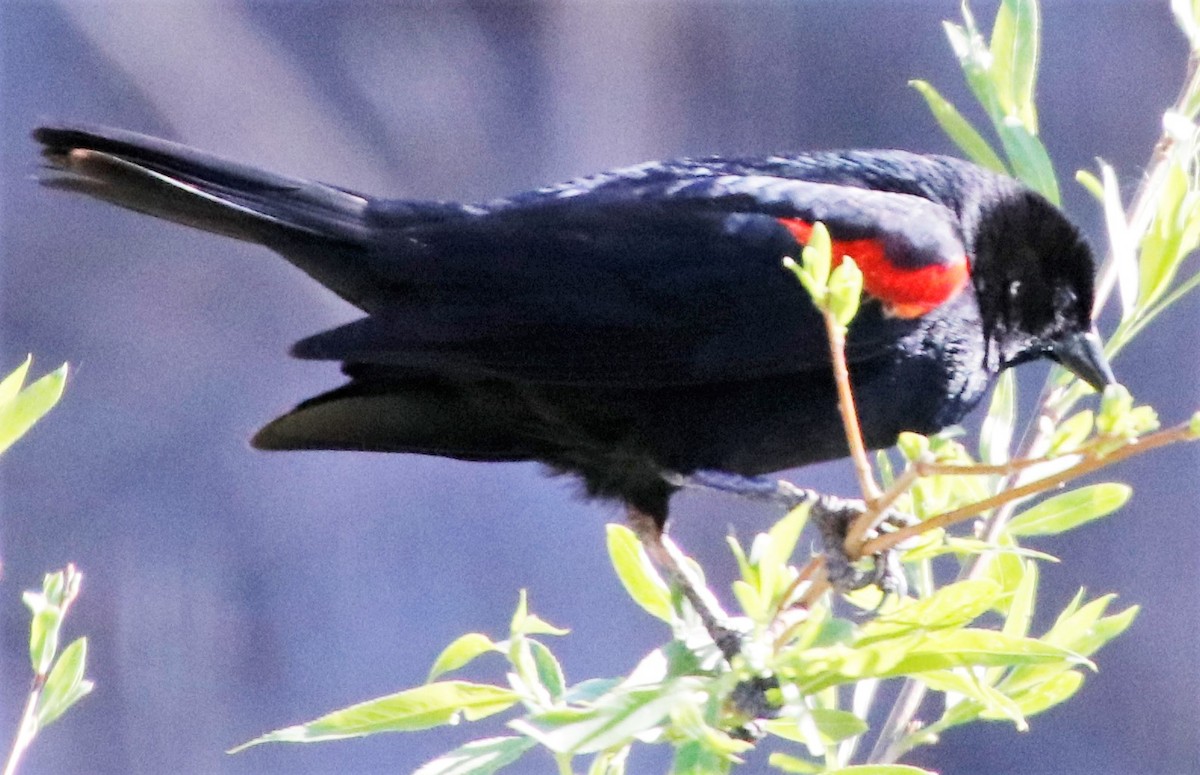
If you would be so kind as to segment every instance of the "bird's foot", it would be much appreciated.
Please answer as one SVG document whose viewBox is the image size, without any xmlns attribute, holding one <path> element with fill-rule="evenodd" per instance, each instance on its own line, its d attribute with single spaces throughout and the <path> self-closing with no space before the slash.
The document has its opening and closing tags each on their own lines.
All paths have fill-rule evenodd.
<svg viewBox="0 0 1200 775">
<path fill-rule="evenodd" d="M 842 593 L 875 586 L 883 592 L 882 606 L 889 596 L 905 597 L 908 589 L 907 579 L 900 559 L 901 547 L 893 548 L 866 558 L 853 558 L 848 554 L 845 544 L 848 532 L 853 524 L 868 509 L 863 501 L 822 495 L 813 506 L 811 516 L 819 531 L 824 549 L 827 577 L 832 587 Z M 899 512 L 888 510 L 879 525 L 865 535 L 867 541 L 882 533 L 890 532 L 913 523 L 913 518 Z M 864 561 L 870 564 L 866 567 L 862 566 Z"/>
<path fill-rule="evenodd" d="M 716 470 L 698 470 L 688 475 L 668 474 L 667 481 L 676 486 L 715 490 L 755 500 L 778 504 L 790 510 L 804 504 L 812 504 L 811 517 L 818 527 L 826 559 L 826 572 L 831 585 L 839 591 L 846 592 L 876 585 L 884 594 L 884 600 L 891 595 L 904 596 L 907 591 L 907 583 L 897 550 L 889 550 L 870 558 L 870 567 L 863 567 L 860 561 L 849 556 L 845 548 L 845 540 L 852 523 L 868 509 L 863 501 L 841 498 L 798 487 L 786 481 L 758 476 L 744 476 Z M 869 540 L 882 532 L 894 530 L 912 523 L 913 518 L 889 509 L 879 526 L 865 537 Z"/>
</svg>

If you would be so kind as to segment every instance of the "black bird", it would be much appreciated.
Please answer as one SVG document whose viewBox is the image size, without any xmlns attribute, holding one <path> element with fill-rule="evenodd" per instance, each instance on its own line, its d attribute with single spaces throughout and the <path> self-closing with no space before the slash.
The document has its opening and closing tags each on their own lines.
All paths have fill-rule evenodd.
<svg viewBox="0 0 1200 775">
<path fill-rule="evenodd" d="M 57 174 L 45 181 L 149 214 L 269 247 L 366 314 L 356 322 L 301 340 L 292 350 L 299 358 L 343 361 L 348 384 L 304 402 L 258 431 L 253 443 L 262 449 L 337 449 L 419 453 L 482 461 L 534 460 L 580 477 L 591 495 L 624 501 L 633 517 L 661 532 L 681 477 L 708 470 L 752 477 L 846 455 L 824 327 L 810 300 L 780 259 L 798 255 L 815 220 L 827 224 L 836 255 L 851 255 L 865 272 L 866 299 L 850 329 L 847 353 L 863 431 L 869 447 L 890 446 L 901 431 L 933 432 L 957 422 L 978 402 L 1000 370 L 1041 356 L 1055 360 L 1098 389 L 1113 380 L 1091 321 L 1094 259 L 1078 231 L 1054 205 L 1017 182 L 956 159 L 894 151 L 844 151 L 740 158 L 710 157 L 645 163 L 479 204 L 386 200 L 232 163 L 174 143 L 115 129 L 47 125 L 33 134 Z"/>
</svg>

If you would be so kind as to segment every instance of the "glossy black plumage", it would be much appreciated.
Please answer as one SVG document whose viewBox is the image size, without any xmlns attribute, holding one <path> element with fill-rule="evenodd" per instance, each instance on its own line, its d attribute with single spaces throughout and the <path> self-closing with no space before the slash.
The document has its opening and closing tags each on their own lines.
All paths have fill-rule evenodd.
<svg viewBox="0 0 1200 775">
<path fill-rule="evenodd" d="M 259 431 L 254 444 L 267 449 L 348 449 L 425 453 L 475 460 L 537 460 L 583 477 L 591 493 L 623 500 L 662 523 L 673 488 L 663 475 L 711 468 L 751 476 L 846 455 L 830 372 L 825 329 L 800 286 L 780 263 L 801 248 L 779 219 L 823 220 L 837 240 L 873 239 L 900 271 L 947 265 L 968 257 L 973 282 L 924 316 L 889 316 L 885 299 L 868 301 L 851 328 L 848 353 L 864 431 L 871 446 L 889 446 L 901 430 L 931 432 L 956 422 L 975 405 L 1001 367 L 1046 354 L 1076 366 L 1097 354 L 1080 338 L 1091 332 L 1092 258 L 1075 228 L 1050 203 L 1015 182 L 958 160 L 892 151 L 824 153 L 741 159 L 709 158 L 645 164 L 476 205 L 378 200 L 320 184 L 265 173 L 157 139 L 110 129 L 45 127 L 34 133 L 51 165 L 64 173 L 47 181 L 171 220 L 268 246 L 367 314 L 357 322 L 304 339 L 293 348 L 298 357 L 344 361 L 349 383 L 305 402 Z M 1083 364 L 1084 376 L 1097 385 L 1107 377 L 1104 366 Z"/>
</svg>

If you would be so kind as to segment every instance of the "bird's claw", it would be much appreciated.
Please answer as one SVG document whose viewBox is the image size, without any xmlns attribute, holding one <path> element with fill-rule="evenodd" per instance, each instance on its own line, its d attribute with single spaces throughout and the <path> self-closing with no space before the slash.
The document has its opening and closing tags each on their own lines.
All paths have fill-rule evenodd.
<svg viewBox="0 0 1200 775">
<path fill-rule="evenodd" d="M 841 592 L 848 592 L 872 586 L 879 588 L 883 593 L 880 606 L 891 596 L 904 597 L 908 589 L 907 579 L 901 562 L 899 548 L 888 549 L 869 558 L 870 567 L 863 567 L 860 560 L 852 559 L 846 551 L 845 542 L 848 531 L 857 518 L 867 510 L 863 501 L 842 499 L 831 496 L 821 496 L 813 505 L 811 516 L 818 528 L 825 551 L 826 575 L 832 587 Z M 868 540 L 882 533 L 889 532 L 912 523 L 912 518 L 899 512 L 887 511 L 881 524 L 865 536 Z"/>
</svg>

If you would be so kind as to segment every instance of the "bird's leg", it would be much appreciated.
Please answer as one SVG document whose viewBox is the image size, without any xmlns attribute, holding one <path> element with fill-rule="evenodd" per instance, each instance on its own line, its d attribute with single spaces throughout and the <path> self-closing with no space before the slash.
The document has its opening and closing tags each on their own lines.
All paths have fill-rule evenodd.
<svg viewBox="0 0 1200 775">
<path fill-rule="evenodd" d="M 811 517 L 817 525 L 826 558 L 826 572 L 831 585 L 840 591 L 850 591 L 872 585 L 878 586 L 886 594 L 905 594 L 907 585 L 897 552 L 887 551 L 874 556 L 872 570 L 862 570 L 856 566 L 856 559 L 848 555 L 845 546 L 847 532 L 854 521 L 868 507 L 860 500 L 844 499 L 798 487 L 786 481 L 758 476 L 749 477 L 716 470 L 699 470 L 687 475 L 669 474 L 666 479 L 675 486 L 715 490 L 751 499 L 780 505 L 790 510 L 804 504 L 811 504 Z M 911 518 L 890 509 L 877 530 L 893 529 L 911 524 Z"/>
<path fill-rule="evenodd" d="M 627 511 L 627 519 L 653 561 L 666 572 L 670 582 L 686 598 L 697 613 L 708 634 L 731 666 L 741 647 L 741 635 L 723 624 L 729 617 L 703 586 L 695 584 L 682 557 L 671 542 L 665 538 L 661 522 L 648 514 L 630 505 Z M 779 688 L 778 680 L 772 676 L 754 676 L 738 684 L 733 690 L 731 701 L 740 712 L 750 719 L 772 718 L 778 715 L 779 707 L 768 699 L 766 691 Z M 761 735 L 748 726 L 734 733 L 741 739 L 755 739 Z"/>
<path fill-rule="evenodd" d="M 669 483 L 678 487 L 714 490 L 754 500 L 780 505 L 789 510 L 807 503 L 818 504 L 825 496 L 813 490 L 800 488 L 786 481 L 762 476 L 745 476 L 717 470 L 696 470 L 689 475 L 667 474 L 665 477 Z"/>
<path fill-rule="evenodd" d="M 722 623 L 728 618 L 716 600 L 701 586 L 695 584 L 692 577 L 674 546 L 665 538 L 663 529 L 658 519 L 630 505 L 627 511 L 627 519 L 651 558 L 667 575 L 670 583 L 679 590 L 695 610 L 706 630 L 728 662 L 740 652 L 740 636 Z"/>
</svg>

